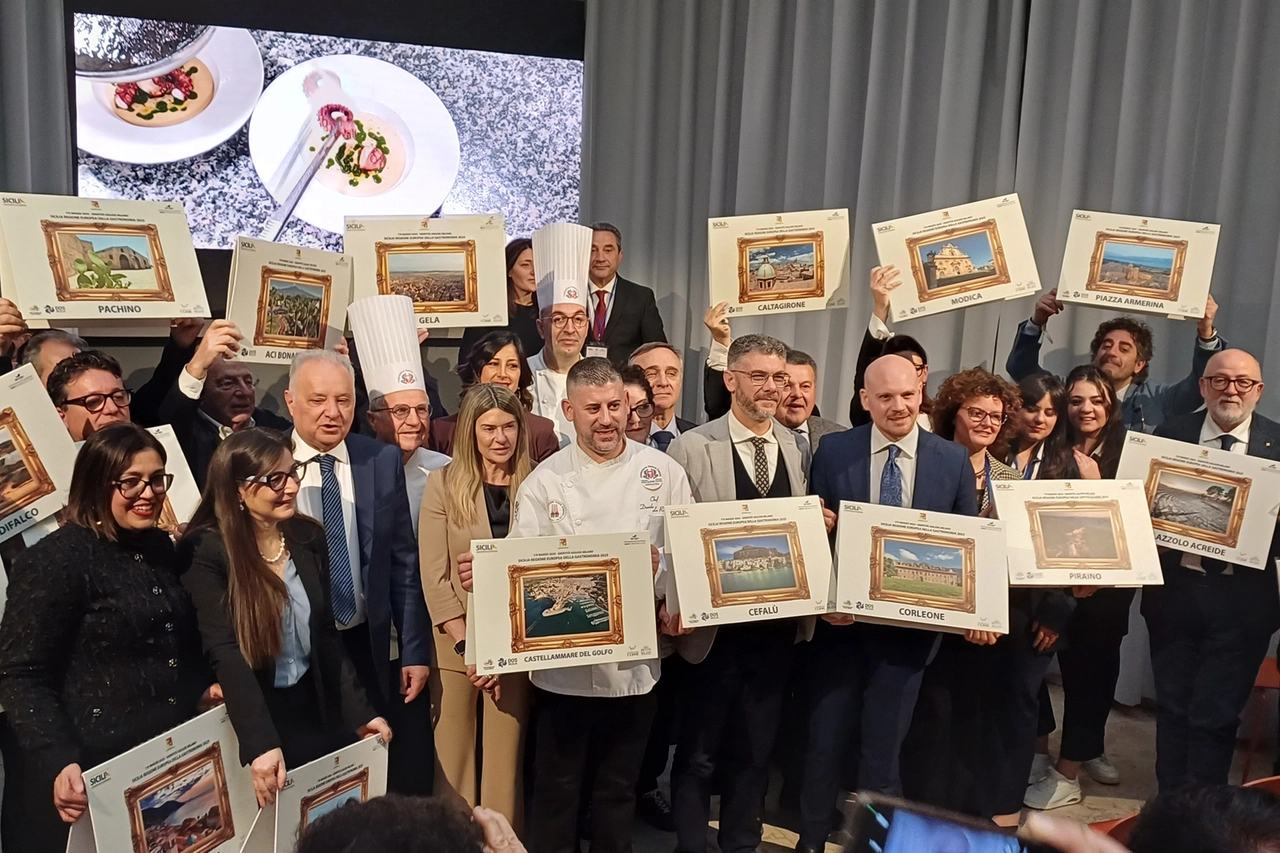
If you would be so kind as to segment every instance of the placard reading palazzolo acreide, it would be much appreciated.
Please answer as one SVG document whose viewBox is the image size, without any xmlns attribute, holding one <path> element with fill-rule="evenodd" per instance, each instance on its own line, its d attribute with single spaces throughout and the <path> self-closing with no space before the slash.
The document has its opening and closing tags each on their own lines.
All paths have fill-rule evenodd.
<svg viewBox="0 0 1280 853">
<path fill-rule="evenodd" d="M 841 502 L 837 526 L 837 558 L 836 611 L 855 615 L 858 620 L 900 624 L 952 632 L 976 630 L 1008 633 L 1008 582 L 1004 555 L 1005 539 L 1003 523 L 999 520 L 862 503 Z"/>
<path fill-rule="evenodd" d="M 904 281 L 890 295 L 893 318 L 899 321 L 953 310 L 975 304 L 1025 296 L 1041 289 L 1040 279 L 1017 193 L 873 224 L 880 264 L 897 266 Z"/>
<path fill-rule="evenodd" d="M 6 539 L 52 515 L 64 506 L 67 499 L 76 452 L 76 448 L 32 365 L 27 364 L 0 378 L 0 540 Z"/>
<path fill-rule="evenodd" d="M 500 214 L 464 216 L 420 217 L 349 217 L 345 220 L 344 251 L 355 263 L 353 300 L 379 294 L 399 294 L 411 297 L 420 328 L 443 327 L 502 326 L 507 323 L 507 298 L 504 219 Z"/>
<path fill-rule="evenodd" d="M 1163 580 L 1142 480 L 1049 480 L 993 481 L 991 485 L 999 517 L 1006 525 L 1009 586 L 1122 586 L 1161 585 Z"/>
<path fill-rule="evenodd" d="M 711 303 L 728 302 L 728 316 L 786 313 L 847 306 L 849 298 L 849 217 L 847 208 L 714 218 L 708 221 L 708 261 Z"/>
<path fill-rule="evenodd" d="M 1143 481 L 1156 544 L 1257 569 L 1264 569 L 1277 523 L 1277 497 L 1280 493 L 1280 462 L 1135 432 L 1128 432 L 1116 477 Z"/>
<path fill-rule="evenodd" d="M 476 665 L 480 673 L 491 674 L 648 659 L 658 655 L 650 540 L 646 532 L 556 537 L 512 538 L 473 541 L 474 607 L 469 611 L 476 624 Z"/>
<path fill-rule="evenodd" d="M 668 612 L 681 614 L 682 624 L 691 627 L 828 613 L 831 558 L 819 498 L 812 496 L 799 497 L 715 502 L 665 507 L 666 545 L 673 563 L 678 604 L 672 602 L 668 585 Z"/>
<path fill-rule="evenodd" d="M 1202 318 L 1209 292 L 1220 228 L 1218 224 L 1152 218 L 1114 213 L 1074 210 L 1064 254 L 1057 294 L 1060 301 L 1095 305 L 1122 311 L 1138 311 L 1194 318 Z"/>
</svg>

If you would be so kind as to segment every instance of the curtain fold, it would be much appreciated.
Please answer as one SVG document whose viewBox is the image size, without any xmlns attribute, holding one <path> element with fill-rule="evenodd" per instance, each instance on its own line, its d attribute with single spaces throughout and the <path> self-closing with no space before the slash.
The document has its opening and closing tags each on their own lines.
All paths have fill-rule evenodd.
<svg viewBox="0 0 1280 853">
<path fill-rule="evenodd" d="M 0 190 L 70 194 L 73 188 L 74 162 L 69 115 L 63 9 L 62 0 L 0 0 Z"/>
</svg>

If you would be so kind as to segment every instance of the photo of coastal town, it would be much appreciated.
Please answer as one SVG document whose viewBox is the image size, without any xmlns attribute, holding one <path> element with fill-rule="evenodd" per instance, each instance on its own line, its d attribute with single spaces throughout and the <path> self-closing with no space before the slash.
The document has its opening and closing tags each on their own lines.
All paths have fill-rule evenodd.
<svg viewBox="0 0 1280 853">
<path fill-rule="evenodd" d="M 1182 535 L 1213 542 L 1233 548 L 1237 545 L 1251 483 L 1248 477 L 1237 477 L 1156 460 L 1152 462 L 1147 488 L 1153 527 Z"/>
<path fill-rule="evenodd" d="M 809 598 L 809 588 L 799 543 L 798 528 L 794 522 L 778 524 L 702 529 L 712 605 L 716 607 L 779 601 L 803 600 Z"/>
<path fill-rule="evenodd" d="M 126 792 L 126 802 L 129 807 L 135 853 L 204 853 L 235 837 L 220 747 L 216 745 L 165 771 L 155 778 Z"/>
<path fill-rule="evenodd" d="M 607 633 L 611 630 L 608 606 L 609 589 L 608 576 L 604 571 L 558 577 L 530 578 L 523 585 L 523 604 L 525 611 L 525 638 L 539 638 Z"/>
<path fill-rule="evenodd" d="M 902 531 L 884 527 L 873 527 L 869 597 L 874 601 L 889 601 L 912 604 L 959 612 L 974 613 L 976 606 L 975 544 L 971 538 Z"/>
<path fill-rule="evenodd" d="M 1095 243 L 1086 290 L 1127 294 L 1148 299 L 1154 298 L 1173 301 L 1178 299 L 1188 242 L 1183 240 L 1115 234 L 1101 231 L 1095 235 Z"/>
</svg>

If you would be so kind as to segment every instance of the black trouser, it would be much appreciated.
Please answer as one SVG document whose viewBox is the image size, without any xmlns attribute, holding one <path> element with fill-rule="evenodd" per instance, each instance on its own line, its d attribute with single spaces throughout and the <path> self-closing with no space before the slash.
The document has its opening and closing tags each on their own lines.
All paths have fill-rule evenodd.
<svg viewBox="0 0 1280 853">
<path fill-rule="evenodd" d="M 70 825 L 62 821 L 53 802 L 53 781 L 62 768 L 45 767 L 38 754 L 21 749 L 5 715 L 0 715 L 0 748 L 3 752 L 4 768 L 3 812 L 0 821 L 3 850 L 29 853 L 66 853 Z M 81 770 L 87 770 L 94 765 L 86 763 Z"/>
<path fill-rule="evenodd" d="M 424 689 L 414 702 L 406 703 L 400 691 L 400 661 L 390 661 L 389 675 L 384 675 L 388 667 L 374 663 L 367 624 L 339 632 L 359 678 L 374 709 L 385 718 L 392 729 L 393 739 L 388 748 L 388 791 L 409 795 L 426 795 L 431 793 L 434 775 L 434 744 L 429 691 Z"/>
<path fill-rule="evenodd" d="M 314 674 L 308 670 L 294 686 L 282 688 L 271 687 L 263 689 L 263 697 L 280 740 L 286 767 L 294 768 L 313 761 L 354 742 L 356 738 L 355 732 L 345 731 L 340 720 L 333 720 L 327 727 L 318 705 Z"/>
<path fill-rule="evenodd" d="M 1060 759 L 1082 763 L 1104 754 L 1106 724 L 1113 702 L 1120 669 L 1120 647 L 1128 630 L 1129 612 L 1135 589 L 1100 589 L 1093 595 L 1078 601 L 1076 609 L 1066 627 L 1065 648 L 1058 653 L 1064 697 Z"/>
<path fill-rule="evenodd" d="M 672 797 L 677 836 L 676 850 L 685 853 L 704 853 L 710 813 L 713 775 L 721 781 L 718 842 L 721 853 L 753 851 L 761 844 L 761 811 L 768 786 L 768 765 L 788 688 L 796 633 L 796 622 L 791 620 L 721 626 L 705 660 L 689 669 L 684 692 L 685 701 L 672 774 Z"/>
<path fill-rule="evenodd" d="M 587 793 L 591 810 L 591 850 L 595 853 L 630 853 L 635 803 L 635 787 L 656 705 L 654 693 L 612 698 L 563 695 L 535 688 L 540 707 L 536 730 L 537 756 L 531 812 L 527 821 L 531 853 L 576 853 L 578 846 L 578 813 L 589 755 L 594 776 L 590 789 Z"/>
<path fill-rule="evenodd" d="M 676 738 L 680 716 L 681 694 L 680 686 L 689 665 L 677 654 L 673 654 L 662 660 L 662 672 L 661 677 L 654 689 L 656 708 L 644 755 L 636 788 L 637 797 L 658 789 L 658 779 L 665 771 L 671 754 L 670 747 Z"/>
</svg>

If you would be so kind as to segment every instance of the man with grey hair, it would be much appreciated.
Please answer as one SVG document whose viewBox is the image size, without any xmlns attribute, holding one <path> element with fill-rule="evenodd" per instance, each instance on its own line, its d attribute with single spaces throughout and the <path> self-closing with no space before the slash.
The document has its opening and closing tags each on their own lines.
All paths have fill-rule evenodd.
<svg viewBox="0 0 1280 853">
<path fill-rule="evenodd" d="M 642 369 L 653 391 L 654 401 L 654 414 L 650 429 L 650 445 L 665 451 L 673 439 L 693 428 L 697 425 L 677 416 L 676 412 L 681 393 L 683 380 L 683 359 L 674 346 L 664 342 L 651 342 L 641 346 L 631 353 L 629 363 Z"/>
<path fill-rule="evenodd" d="M 306 465 L 297 497 L 298 511 L 323 521 L 328 545 L 332 606 L 340 637 L 372 704 L 391 724 L 396 735 L 390 747 L 388 787 L 397 793 L 419 794 L 428 792 L 434 764 L 426 687 L 432 648 L 431 625 L 422 589 L 401 453 L 397 446 L 351 432 L 355 408 L 354 370 L 348 358 L 331 350 L 318 349 L 301 352 L 292 361 L 285 401 L 294 421 L 294 459 Z M 392 647 L 392 623 L 398 631 L 398 649 Z"/>
<path fill-rule="evenodd" d="M 47 384 L 48 376 L 56 365 L 67 358 L 90 348 L 88 343 L 82 337 L 62 329 L 51 328 L 35 332 L 21 348 L 17 366 L 21 366 L 29 363 L 34 366 L 42 384 Z"/>
</svg>

